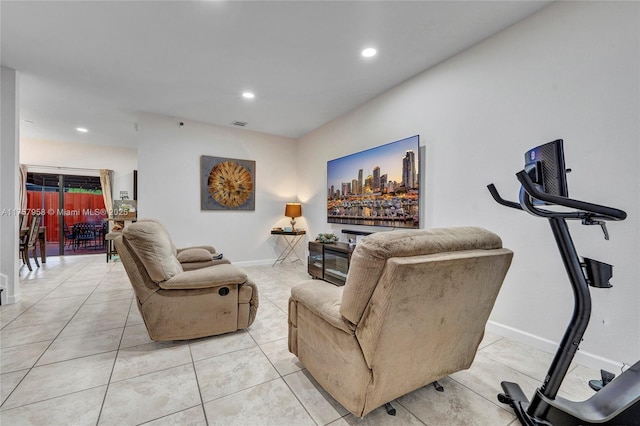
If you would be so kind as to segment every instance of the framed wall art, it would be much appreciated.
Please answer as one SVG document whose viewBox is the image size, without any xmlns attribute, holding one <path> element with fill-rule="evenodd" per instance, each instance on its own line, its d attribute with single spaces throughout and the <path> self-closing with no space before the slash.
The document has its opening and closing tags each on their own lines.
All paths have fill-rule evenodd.
<svg viewBox="0 0 640 426">
<path fill-rule="evenodd" d="M 201 210 L 255 210 L 255 161 L 206 156 L 202 155 L 200 159 L 201 171 Z"/>
</svg>

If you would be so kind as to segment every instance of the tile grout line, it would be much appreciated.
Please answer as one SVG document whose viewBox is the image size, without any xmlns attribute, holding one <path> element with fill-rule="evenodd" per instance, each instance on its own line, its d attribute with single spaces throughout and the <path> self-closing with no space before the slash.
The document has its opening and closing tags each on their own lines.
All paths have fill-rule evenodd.
<svg viewBox="0 0 640 426">
<path fill-rule="evenodd" d="M 188 345 L 189 352 L 191 359 L 191 363 L 193 370 L 195 378 L 199 396 L 200 396 L 200 406 L 202 410 L 204 417 L 206 426 L 210 424 L 209 423 L 206 411 L 204 404 L 205 404 L 201 389 L 200 384 L 198 377 L 198 373 L 196 368 L 192 350 L 191 345 L 191 341 L 189 341 L 187 345 Z"/>
<path fill-rule="evenodd" d="M 74 318 L 79 310 L 85 305 L 86 301 L 92 295 L 95 290 L 95 289 L 85 298 L 85 300 L 78 308 L 56 335 L 51 341 L 47 347 L 34 362 L 32 366 L 28 368 L 27 372 L 11 391 L 3 401 L 0 407 L 4 406 L 4 405 L 18 388 L 19 386 L 26 378 L 36 366 L 37 363 L 60 335 L 62 332 Z M 18 319 L 21 316 L 34 306 L 45 298 L 49 294 L 57 289 L 61 286 L 72 277 L 75 273 L 69 277 L 41 298 L 30 307 L 26 310 L 18 315 L 14 320 Z M 64 360 L 44 365 L 52 365 L 61 362 L 68 361 Z M 28 405 L 42 401 L 30 402 L 32 403 L 19 406 L 20 407 Z M 63 396 L 68 394 L 58 395 L 57 397 Z M 45 401 L 54 398 L 49 398 L 44 400 Z M 34 343 L 40 343 L 38 342 L 31 342 Z M 99 285 L 99 283 L 96 287 L 96 289 Z M 22 369 L 17 371 L 23 371 Z M 21 345 L 15 345 L 18 346 L 23 346 Z M 19 408 L 17 407 L 11 407 L 14 408 Z"/>
<path fill-rule="evenodd" d="M 285 377 L 290 376 L 297 373 L 302 372 L 307 369 L 305 368 L 283 375 L 280 373 L 271 360 L 264 351 L 262 347 L 256 342 L 256 343 L 264 355 L 271 364 L 289 390 L 293 395 L 312 421 L 319 426 L 326 426 L 324 425 L 320 425 L 313 417 L 305 405 L 288 383 L 285 379 Z M 267 297 L 268 300 L 287 316 L 287 323 L 288 321 L 288 311 L 285 312 L 276 302 Z M 332 423 L 349 416 L 350 412 L 349 413 L 347 409 L 347 414 L 340 416 L 329 423 L 328 424 Z M 278 278 L 274 277 L 278 282 L 280 284 L 285 286 L 290 289 L 291 287 Z M 281 339 L 274 339 L 276 340 L 262 343 L 264 344 L 271 343 Z M 256 340 L 251 336 L 254 341 Z"/>
<path fill-rule="evenodd" d="M 104 275 L 94 289 L 87 295 L 85 299 L 66 323 L 51 341 L 51 342 L 34 363 L 28 370 L 28 371 L 23 377 L 15 386 L 1 405 L 2 407 L 19 386 L 34 368 L 52 365 L 72 360 L 84 358 L 85 356 L 58 361 L 40 366 L 36 366 L 37 363 L 51 346 L 73 319 L 74 319 L 81 308 L 87 305 L 87 301 L 95 292 L 98 287 L 104 282 L 105 278 Z M 60 283 L 36 302 L 28 309 L 18 315 L 14 320 L 18 318 L 41 301 L 48 295 L 57 290 L 76 274 L 89 266 L 91 262 L 87 262 L 84 266 L 81 267 L 75 272 Z M 31 405 L 78 393 L 97 388 L 105 385 L 99 385 L 69 393 L 55 396 L 50 398 L 46 398 L 42 400 L 33 402 L 8 409 L 6 411 Z M 101 354 L 112 352 L 113 351 L 106 351 L 86 356 L 91 356 Z M 113 269 L 112 267 L 103 272 L 105 276 Z M 117 353 L 118 349 L 116 349 L 116 358 L 114 358 L 114 366 L 117 358 Z M 126 320 L 123 329 L 123 333 L 126 326 Z M 127 312 L 127 319 L 129 315 Z M 106 385 L 108 387 L 109 381 Z M 82 336 L 83 334 L 76 336 Z M 106 389 L 105 391 L 105 397 L 106 395 Z"/>
<path fill-rule="evenodd" d="M 291 393 L 296 399 L 300 405 L 310 418 L 312 422 L 319 426 L 324 426 L 318 424 L 298 396 L 289 385 L 282 374 L 278 370 L 266 353 L 265 353 L 263 349 L 258 343 L 253 336 L 249 333 L 249 334 L 256 344 L 264 356 L 278 375 L 278 379 L 282 380 Z M 297 372 L 292 372 L 291 375 Z M 267 343 L 272 343 L 270 342 L 264 342 Z M 280 338 L 276 340 L 281 340 Z"/>
<path fill-rule="evenodd" d="M 127 322 L 129 318 L 131 309 L 135 295 L 135 293 L 129 302 L 129 307 L 122 331 L 116 352 L 111 369 L 107 382 L 105 391 L 96 420 L 96 426 L 98 425 L 103 412 L 104 407 L 113 375 L 115 368 L 116 363 L 118 359 L 119 354 Z"/>
<path fill-rule="evenodd" d="M 207 426 L 209 422 L 205 408 L 205 404 L 200 383 L 200 379 L 197 372 L 195 364 L 200 361 L 227 355 L 236 352 L 245 352 L 251 348 L 242 348 L 221 354 L 207 357 L 197 361 L 195 360 L 191 345 L 195 340 L 188 340 L 184 342 L 188 345 L 190 360 L 178 365 L 169 367 L 132 377 L 113 382 L 112 381 L 120 351 L 128 348 L 121 348 L 124 341 L 124 334 L 127 329 L 128 321 L 133 317 L 131 311 L 132 307 L 135 302 L 135 295 L 129 299 L 129 309 L 126 313 L 125 321 L 123 327 L 115 327 L 109 330 L 121 329 L 119 344 L 115 350 L 116 354 L 111 369 L 95 424 L 99 424 L 106 404 L 107 396 L 112 384 L 122 381 L 136 378 L 181 366 L 191 365 L 193 369 L 200 398 L 200 403 L 196 405 L 179 410 L 153 419 L 145 420 L 142 424 L 153 422 L 194 408 L 200 406 Z M 18 319 L 29 312 L 33 308 L 37 309 L 37 305 L 42 303 L 50 295 L 56 291 L 63 291 L 62 286 L 67 283 L 77 274 L 82 272 L 86 272 L 99 274 L 103 274 L 102 278 L 91 292 L 85 298 L 70 318 L 45 349 L 40 355 L 27 372 L 16 384 L 12 384 L 13 388 L 2 403 L 6 402 L 25 379 L 36 366 L 36 365 L 53 344 L 67 328 L 72 320 L 76 318 L 81 309 L 88 306 L 105 302 L 99 302 L 89 303 L 89 299 L 96 294 L 104 293 L 102 291 L 96 293 L 101 287 L 106 288 L 103 286 L 111 280 L 117 285 L 121 279 L 115 280 L 116 276 L 110 276 L 110 272 L 121 269 L 113 267 L 104 269 L 97 267 L 95 271 L 91 271 L 94 262 L 85 262 L 71 275 L 66 277 L 54 288 L 50 290 L 37 301 L 13 318 L 7 325 Z M 252 335 L 248 328 L 242 332 L 246 332 L 254 344 L 259 348 L 260 352 L 267 360 L 269 364 L 277 373 L 277 377 L 265 381 L 261 383 L 220 396 L 211 400 L 214 401 L 231 396 L 274 381 L 280 379 L 284 381 L 287 388 L 302 407 L 314 424 L 320 424 L 320 420 L 316 421 L 311 415 L 299 397 L 290 385 L 285 379 L 286 378 L 300 372 L 306 372 L 305 368 L 284 374 L 281 374 L 274 364 L 280 359 L 277 356 L 272 359 L 268 357 L 262 345 L 268 345 L 279 340 L 285 339 L 287 337 L 282 337 L 259 344 L 256 339 L 260 338 L 262 334 L 257 332 L 256 336 Z M 290 289 L 291 285 L 279 278 L 280 274 L 277 278 L 273 278 L 274 282 L 274 288 L 279 290 L 273 292 L 274 297 L 270 298 L 265 296 L 265 300 L 274 305 L 278 309 L 268 312 L 273 312 L 274 316 L 278 316 L 281 310 L 286 316 L 287 312 L 276 301 L 281 299 L 277 298 L 275 293 L 280 293 L 284 296 L 285 290 Z M 15 408 L 21 408 L 27 405 L 36 404 L 64 396 L 76 394 L 101 387 L 106 385 L 100 385 L 62 395 L 60 395 L 50 398 L 46 398 L 39 401 L 17 407 L 13 407 L 6 410 L 9 411 Z M 417 420 L 416 424 L 426 424 L 422 420 L 397 399 L 393 401 L 407 411 L 413 418 L 412 420 Z M 492 402 L 488 397 L 482 395 L 455 379 L 448 377 L 454 382 L 466 389 L 481 397 L 482 400 Z M 527 377 L 537 382 L 538 380 L 523 372 L 516 368 L 511 367 L 503 362 L 494 360 L 489 357 L 490 359 Z M 489 343 L 477 352 L 479 353 L 485 349 L 490 347 L 504 338 L 500 337 L 497 341 Z M 329 424 L 338 422 L 350 415 L 349 411 L 347 414 L 329 422 Z M 59 362 L 63 362 L 85 357 L 84 356 L 58 361 L 47 365 L 52 365 Z M 58 271 L 62 265 L 56 265 L 48 271 Z M 287 273 L 283 276 L 290 281 L 294 275 Z M 45 278 L 38 278 L 44 285 L 48 284 Z M 91 356 L 111 352 L 107 351 L 85 356 Z M 508 425 L 516 425 L 517 419 L 508 423 Z M 266 329 L 270 332 L 264 335 L 271 335 L 274 330 Z M 51 279 L 59 279 L 61 278 L 57 275 Z M 98 408 L 92 403 L 91 408 L 93 409 Z M 261 272 L 261 269 L 256 268 L 255 271 Z M 268 276 L 269 283 L 273 277 Z M 259 280 L 259 278 L 251 277 L 255 280 Z M 41 282 L 33 282 L 36 285 Z M 114 332 L 114 339 L 117 333 Z M 43 271 L 45 276 L 47 271 Z M 381 424 L 385 424 L 384 419 Z M 35 291 L 31 294 L 37 294 Z M 254 275 L 262 275 L 257 273 Z M 133 326 L 139 324 L 131 324 Z M 91 333 L 83 333 L 86 334 L 93 334 Z M 129 346 L 134 347 L 139 345 Z M 23 370 L 15 370 L 18 371 L 25 371 Z M 284 273 L 288 271 L 281 271 Z M 122 299 L 116 299 L 119 301 Z M 506 409 L 497 405 L 501 408 Z M 147 414 L 152 415 L 152 413 Z"/>
</svg>

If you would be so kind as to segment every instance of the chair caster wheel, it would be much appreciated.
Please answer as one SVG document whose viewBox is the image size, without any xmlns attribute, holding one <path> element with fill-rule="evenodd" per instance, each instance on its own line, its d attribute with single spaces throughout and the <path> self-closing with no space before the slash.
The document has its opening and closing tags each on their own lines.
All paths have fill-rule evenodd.
<svg viewBox="0 0 640 426">
<path fill-rule="evenodd" d="M 386 410 L 388 415 L 395 416 L 396 416 L 396 409 L 390 404 L 392 403 L 386 403 L 384 406 Z"/>
</svg>

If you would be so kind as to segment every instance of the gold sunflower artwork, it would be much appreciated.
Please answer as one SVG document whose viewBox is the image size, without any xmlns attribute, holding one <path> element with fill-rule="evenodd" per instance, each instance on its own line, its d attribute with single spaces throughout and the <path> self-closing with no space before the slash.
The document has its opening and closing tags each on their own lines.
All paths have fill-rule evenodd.
<svg viewBox="0 0 640 426">
<path fill-rule="evenodd" d="M 201 156 L 201 210 L 255 210 L 255 161 L 206 156 Z"/>
</svg>

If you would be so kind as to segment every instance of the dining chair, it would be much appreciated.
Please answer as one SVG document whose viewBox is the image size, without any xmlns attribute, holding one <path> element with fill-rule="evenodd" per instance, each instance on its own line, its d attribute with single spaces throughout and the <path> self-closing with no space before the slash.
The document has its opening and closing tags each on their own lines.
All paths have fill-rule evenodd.
<svg viewBox="0 0 640 426">
<path fill-rule="evenodd" d="M 27 214 L 20 214 L 19 217 L 19 230 L 21 231 L 28 228 L 29 220 L 29 215 Z"/>
<path fill-rule="evenodd" d="M 33 256 L 36 264 L 39 268 L 40 265 L 37 258 L 36 251 L 36 241 L 38 238 L 38 233 L 41 221 L 42 216 L 35 213 L 32 217 L 28 232 L 20 243 L 20 251 L 23 261 L 28 267 L 29 271 L 33 270 L 30 262 L 29 255 L 29 249 L 33 249 Z"/>
<path fill-rule="evenodd" d="M 96 235 L 95 231 L 95 227 L 93 224 L 85 222 L 81 222 L 73 225 L 74 245 L 74 252 L 79 246 L 81 242 L 85 248 L 88 241 L 94 241 Z"/>
<path fill-rule="evenodd" d="M 67 244 L 72 248 L 75 240 L 75 237 L 73 232 L 69 227 L 66 222 L 63 221 L 63 229 L 65 241 L 65 246 L 66 248 Z"/>
</svg>

